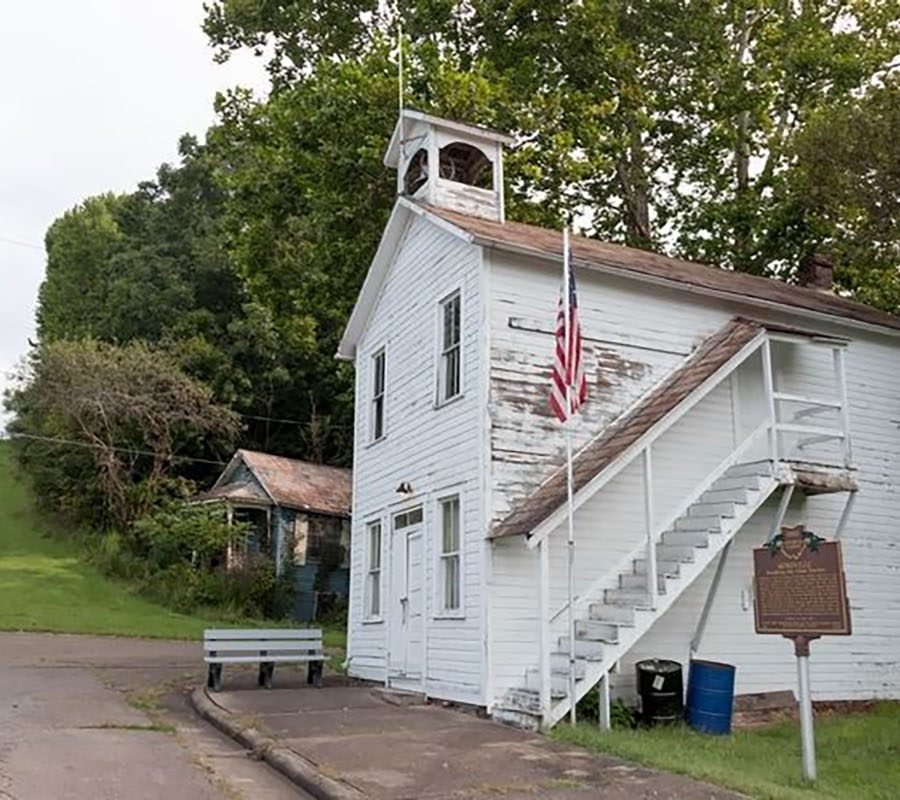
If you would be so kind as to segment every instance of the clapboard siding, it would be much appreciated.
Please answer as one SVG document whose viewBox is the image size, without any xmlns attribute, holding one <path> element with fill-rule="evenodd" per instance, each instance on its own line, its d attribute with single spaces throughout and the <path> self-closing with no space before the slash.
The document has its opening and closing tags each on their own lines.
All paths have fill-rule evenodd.
<svg viewBox="0 0 900 800">
<path fill-rule="evenodd" d="M 515 502 L 522 500 L 562 462 L 565 446 L 562 428 L 549 409 L 548 396 L 557 300 L 561 276 L 560 266 L 539 260 L 496 252 L 491 255 L 491 408 L 492 496 L 493 520 L 503 518 Z M 727 321 L 727 317 L 714 309 L 704 312 L 677 293 L 656 290 L 646 291 L 638 284 L 584 270 L 579 272 L 579 312 L 585 339 L 584 358 L 590 398 L 574 426 L 573 439 L 576 448 L 585 444 L 679 364 L 700 341 Z"/>
<path fill-rule="evenodd" d="M 484 388 L 481 381 L 483 308 L 480 297 L 480 251 L 423 219 L 410 221 L 358 349 L 356 397 L 353 532 L 353 574 L 350 609 L 350 675 L 384 681 L 390 617 L 396 610 L 390 604 L 390 554 L 391 518 L 399 511 L 422 504 L 424 511 L 425 692 L 450 699 L 483 702 L 482 550 L 483 543 L 480 417 Z M 451 494 L 461 495 L 463 618 L 439 619 L 436 583 L 440 541 L 438 499 Z M 463 396 L 443 406 L 435 407 L 439 302 L 458 288 L 462 295 Z M 382 520 L 383 546 L 382 605 L 385 622 L 363 622 L 366 524 L 374 519 Z M 386 436 L 381 442 L 370 443 L 371 356 L 384 346 L 386 353 Z M 401 481 L 411 483 L 414 494 L 406 499 L 396 491 Z"/>
<path fill-rule="evenodd" d="M 846 355 L 852 441 L 860 489 L 842 541 L 853 628 L 851 637 L 824 637 L 812 644 L 813 693 L 817 699 L 858 699 L 900 696 L 900 595 L 897 590 L 900 573 L 900 499 L 896 491 L 900 453 L 900 352 L 892 339 L 855 334 Z M 796 668 L 791 644 L 778 636 L 762 636 L 755 634 L 752 605 L 752 550 L 768 536 L 779 498 L 775 497 L 762 507 L 734 540 L 698 656 L 737 665 L 737 693 L 796 688 Z M 634 662 L 645 657 L 673 658 L 687 665 L 690 642 L 715 569 L 713 563 L 623 660 L 614 684 L 617 694 L 634 695 Z M 776 359 L 777 384 L 783 391 L 822 396 L 834 390 L 821 376 L 831 368 L 829 351 L 809 361 Z M 831 538 L 847 497 L 843 494 L 794 498 L 786 516 L 786 524 L 804 523 L 823 536 Z"/>
<path fill-rule="evenodd" d="M 591 398 L 574 429 L 578 448 L 682 362 L 695 346 L 734 316 L 744 315 L 849 339 L 846 359 L 854 460 L 861 489 L 844 536 L 844 554 L 854 626 L 853 637 L 814 642 L 813 678 L 817 698 L 900 696 L 900 595 L 895 591 L 900 573 L 900 499 L 896 493 L 900 453 L 900 349 L 896 338 L 776 311 L 762 313 L 757 309 L 580 269 L 579 299 Z M 564 444 L 561 427 L 549 414 L 546 404 L 560 266 L 494 251 L 491 257 L 491 518 L 500 519 L 563 462 Z M 654 464 L 658 522 L 732 446 L 753 431 L 765 416 L 761 376 L 762 358 L 757 354 L 658 442 Z M 791 647 L 779 637 L 759 637 L 753 630 L 751 549 L 768 536 L 778 497 L 763 506 L 736 538 L 699 655 L 737 663 L 739 692 L 794 688 L 795 670 Z M 520 541 L 502 541 L 492 546 L 491 620 L 492 698 L 522 683 L 525 670 L 538 665 L 537 554 Z M 624 471 L 576 513 L 576 592 L 601 578 L 615 579 L 615 565 L 643 535 L 643 498 L 639 462 Z M 618 693 L 633 693 L 633 662 L 643 656 L 675 657 L 686 664 L 689 645 L 714 569 L 714 564 L 692 585 L 622 662 L 615 683 Z M 776 390 L 826 399 L 835 396 L 832 350 L 778 342 L 772 347 Z M 834 530 L 847 495 L 794 499 L 786 522 L 802 521 L 827 536 Z M 565 602 L 565 530 L 562 526 L 550 536 L 551 612 Z M 840 463 L 839 442 L 797 451 L 796 436 L 782 436 L 782 453 L 828 463 Z M 805 419 L 809 424 L 838 427 L 836 413 Z"/>
</svg>

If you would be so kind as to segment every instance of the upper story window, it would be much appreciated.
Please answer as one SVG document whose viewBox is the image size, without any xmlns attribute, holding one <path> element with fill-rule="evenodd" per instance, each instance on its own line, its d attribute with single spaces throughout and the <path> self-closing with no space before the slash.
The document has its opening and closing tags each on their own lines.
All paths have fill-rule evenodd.
<svg viewBox="0 0 900 800">
<path fill-rule="evenodd" d="M 383 348 L 372 356 L 372 394 L 370 418 L 370 438 L 373 442 L 382 439 L 385 434 L 385 394 L 386 360 L 385 351 Z"/>
<path fill-rule="evenodd" d="M 442 403 L 460 395 L 462 391 L 461 380 L 461 294 L 457 291 L 442 301 L 440 311 L 441 324 L 440 335 L 440 360 L 438 380 L 438 402 Z"/>
</svg>

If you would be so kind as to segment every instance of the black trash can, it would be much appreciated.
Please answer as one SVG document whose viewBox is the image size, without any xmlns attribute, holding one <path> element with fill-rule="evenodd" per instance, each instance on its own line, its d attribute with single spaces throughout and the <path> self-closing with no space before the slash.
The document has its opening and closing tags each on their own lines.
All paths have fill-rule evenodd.
<svg viewBox="0 0 900 800">
<path fill-rule="evenodd" d="M 636 662 L 637 687 L 639 699 L 639 717 L 644 724 L 651 725 L 677 723 L 683 719 L 684 705 L 682 668 L 680 663 L 668 660 L 650 659 Z"/>
</svg>

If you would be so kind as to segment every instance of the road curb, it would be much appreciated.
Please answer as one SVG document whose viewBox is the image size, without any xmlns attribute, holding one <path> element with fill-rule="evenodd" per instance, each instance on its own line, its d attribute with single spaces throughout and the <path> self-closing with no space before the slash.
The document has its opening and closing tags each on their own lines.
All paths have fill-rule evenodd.
<svg viewBox="0 0 900 800">
<path fill-rule="evenodd" d="M 275 739 L 265 735 L 252 726 L 242 726 L 231 713 L 219 706 L 208 694 L 205 688 L 197 687 L 190 694 L 191 705 L 199 716 L 252 752 L 302 789 L 320 800 L 365 800 L 368 796 L 349 784 L 323 774 L 314 763 L 304 758 L 291 749 L 281 744 Z"/>
</svg>

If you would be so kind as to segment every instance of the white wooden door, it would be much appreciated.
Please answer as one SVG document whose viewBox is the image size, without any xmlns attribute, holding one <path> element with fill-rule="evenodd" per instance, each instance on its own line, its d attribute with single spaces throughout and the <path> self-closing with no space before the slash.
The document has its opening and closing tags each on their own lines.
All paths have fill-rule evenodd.
<svg viewBox="0 0 900 800">
<path fill-rule="evenodd" d="M 392 534 L 391 564 L 390 659 L 392 682 L 396 684 L 405 681 L 420 682 L 423 671 L 424 639 L 424 541 L 421 508 L 395 516 Z"/>
</svg>

